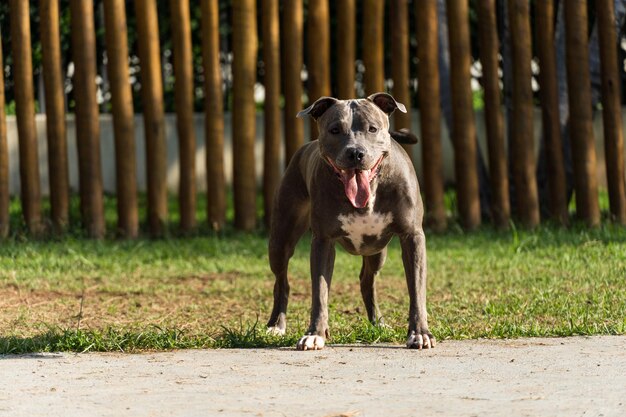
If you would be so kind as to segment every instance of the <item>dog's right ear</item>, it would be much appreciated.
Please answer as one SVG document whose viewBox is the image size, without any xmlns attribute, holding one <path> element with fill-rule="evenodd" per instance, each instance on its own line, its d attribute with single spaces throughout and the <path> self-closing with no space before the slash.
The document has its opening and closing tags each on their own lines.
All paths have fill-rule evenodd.
<svg viewBox="0 0 626 417">
<path fill-rule="evenodd" d="M 403 113 L 407 113 L 405 106 L 401 103 L 397 102 L 394 97 L 389 94 L 380 92 L 382 93 L 376 93 L 369 96 L 366 98 L 379 107 L 380 109 L 388 115 L 390 115 L 397 109 Z"/>
<path fill-rule="evenodd" d="M 305 109 L 301 110 L 297 115 L 297 117 L 301 118 L 309 114 L 313 119 L 317 120 L 325 111 L 340 100 L 330 97 L 322 97 L 317 100 L 310 106 Z"/>
</svg>

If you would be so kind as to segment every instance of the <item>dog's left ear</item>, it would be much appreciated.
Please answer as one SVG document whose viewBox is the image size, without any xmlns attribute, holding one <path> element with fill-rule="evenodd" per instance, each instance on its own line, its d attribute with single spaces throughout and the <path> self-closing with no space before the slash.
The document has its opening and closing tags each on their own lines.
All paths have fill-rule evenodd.
<svg viewBox="0 0 626 417">
<path fill-rule="evenodd" d="M 313 119 L 317 120 L 327 109 L 338 102 L 338 100 L 332 97 L 322 97 L 317 100 L 310 106 L 305 109 L 301 110 L 297 115 L 297 117 L 301 118 L 309 114 Z"/>
<path fill-rule="evenodd" d="M 375 104 L 384 112 L 389 116 L 393 111 L 397 109 L 404 113 L 407 113 L 405 106 L 401 103 L 397 102 L 390 94 L 380 92 L 370 95 L 367 99 L 371 101 Z"/>
</svg>

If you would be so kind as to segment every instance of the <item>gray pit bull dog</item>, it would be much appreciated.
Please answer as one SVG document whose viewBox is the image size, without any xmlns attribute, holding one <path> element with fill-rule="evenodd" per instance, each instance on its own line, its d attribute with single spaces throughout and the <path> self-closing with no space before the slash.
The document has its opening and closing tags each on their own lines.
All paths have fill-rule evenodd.
<svg viewBox="0 0 626 417">
<path fill-rule="evenodd" d="M 412 162 L 401 146 L 390 136 L 388 116 L 396 109 L 406 113 L 406 108 L 387 93 L 376 93 L 366 99 L 346 100 L 324 97 L 299 113 L 298 117 L 309 115 L 318 122 L 319 138 L 300 148 L 288 165 L 275 199 L 269 245 L 270 266 L 275 276 L 274 303 L 267 331 L 277 334 L 285 334 L 289 287 L 287 273 L 289 261 L 300 238 L 309 227 L 312 233 L 310 261 L 312 285 L 312 304 L 310 324 L 307 332 L 296 345 L 299 350 L 321 350 L 329 336 L 328 317 L 328 299 L 334 265 L 336 241 L 352 254 L 364 257 L 360 277 L 361 291 L 369 319 L 373 324 L 382 324 L 382 318 L 376 301 L 375 278 L 386 260 L 386 246 L 394 235 L 400 239 L 410 302 L 407 347 L 420 349 L 435 347 L 435 339 L 428 329 L 426 305 L 426 257 L 425 236 L 422 228 L 423 208 L 418 183 Z"/>
</svg>

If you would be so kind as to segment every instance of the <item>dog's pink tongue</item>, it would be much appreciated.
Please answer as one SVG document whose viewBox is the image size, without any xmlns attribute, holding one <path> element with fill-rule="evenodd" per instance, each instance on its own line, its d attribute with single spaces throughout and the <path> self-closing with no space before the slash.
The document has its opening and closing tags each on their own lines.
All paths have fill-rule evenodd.
<svg viewBox="0 0 626 417">
<path fill-rule="evenodd" d="M 370 196 L 370 186 L 369 175 L 370 171 L 352 170 L 344 170 L 341 175 L 341 179 L 344 185 L 346 196 L 355 208 L 362 208 L 366 206 Z"/>
</svg>

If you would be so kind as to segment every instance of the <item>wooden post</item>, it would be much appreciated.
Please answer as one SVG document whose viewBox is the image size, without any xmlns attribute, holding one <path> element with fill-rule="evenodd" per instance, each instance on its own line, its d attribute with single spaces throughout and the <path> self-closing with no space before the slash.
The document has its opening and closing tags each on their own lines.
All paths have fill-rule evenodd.
<svg viewBox="0 0 626 417">
<path fill-rule="evenodd" d="M 508 14 L 511 36 L 511 53 L 513 74 L 512 97 L 513 110 L 511 114 L 510 157 L 512 180 L 515 186 L 517 213 L 522 223 L 527 227 L 534 227 L 539 224 L 540 218 L 537 185 L 535 173 L 535 159 L 533 129 L 533 96 L 531 84 L 532 75 L 531 70 L 531 42 L 529 8 L 529 2 L 525 0 L 514 0 L 508 2 Z"/>
<path fill-rule="evenodd" d="M 472 230 L 478 227 L 481 222 L 480 211 L 479 188 L 476 163 L 476 134 L 471 87 L 470 62 L 471 53 L 470 49 L 469 16 L 467 0 L 447 0 L 447 10 L 450 56 L 450 69 L 453 125 L 451 130 L 454 147 L 454 152 L 458 205 L 461 224 L 465 229 Z"/>
<path fill-rule="evenodd" d="M 280 125 L 281 121 L 280 104 L 280 58 L 279 13 L 278 0 L 263 0 L 262 7 L 263 12 L 262 25 L 264 73 L 265 101 L 264 106 L 264 175 L 263 179 L 264 213 L 265 226 L 269 227 L 271 223 L 271 216 L 274 196 L 280 180 L 280 150 L 281 130 Z"/>
<path fill-rule="evenodd" d="M 201 4 L 202 12 L 202 51 L 205 82 L 205 136 L 206 158 L 207 192 L 207 217 L 210 227 L 214 230 L 221 230 L 225 224 L 226 200 L 226 189 L 224 173 L 224 126 L 223 103 L 222 81 L 219 51 L 219 6 L 217 0 L 202 0 Z"/>
<path fill-rule="evenodd" d="M 162 81 L 156 0 L 135 0 L 135 6 L 136 10 L 139 53 L 141 66 L 141 87 L 145 131 L 146 151 L 147 190 L 148 198 L 148 223 L 151 236 L 158 237 L 165 235 L 167 225 L 168 209 L 166 176 L 167 172 L 167 149 L 165 139 Z"/>
<path fill-rule="evenodd" d="M 447 224 L 445 208 L 441 136 L 440 78 L 438 64 L 438 37 L 437 0 L 425 0 L 416 3 L 418 71 L 418 100 L 421 124 L 422 163 L 424 174 L 424 187 L 426 210 L 426 224 L 434 230 L 440 232 L 445 231 Z"/>
<path fill-rule="evenodd" d="M 568 224 L 568 210 L 565 173 L 563 158 L 562 142 L 560 130 L 559 113 L 558 78 L 557 80 L 554 21 L 554 5 L 552 1 L 540 1 L 535 4 L 536 17 L 535 22 L 537 42 L 536 42 L 540 68 L 539 78 L 544 140 L 546 148 L 549 203 L 552 219 L 561 224 Z"/>
<path fill-rule="evenodd" d="M 233 177 L 235 212 L 235 227 L 240 230 L 250 231 L 256 227 L 256 194 L 255 161 L 254 151 L 255 147 L 255 115 L 254 86 L 256 78 L 257 47 L 256 16 L 256 0 L 241 0 L 233 4 L 233 165 L 234 169 Z"/>
<path fill-rule="evenodd" d="M 8 236 L 10 219 L 9 212 L 9 206 L 10 202 L 9 193 L 9 174 L 8 145 L 5 107 L 5 96 L 4 71 L 0 70 L 0 239 L 4 239 Z M 4 68 L 3 64 L 2 39 L 0 34 L 0 69 Z"/>
<path fill-rule="evenodd" d="M 96 58 L 94 16 L 94 10 L 91 3 L 80 0 L 70 0 L 73 57 L 75 65 L 74 86 L 75 95 L 76 135 L 79 158 L 79 168 L 81 207 L 82 220 L 90 237 L 99 239 L 104 237 L 105 231 L 102 176 L 100 153 L 100 143 L 99 114 L 96 93 Z"/>
<path fill-rule="evenodd" d="M 364 78 L 366 95 L 385 91 L 384 78 L 384 10 L 385 2 L 378 0 L 364 0 L 363 5 L 363 27 L 362 31 L 363 45 L 366 45 L 366 49 L 363 55 L 363 62 L 365 66 L 365 71 Z"/>
<path fill-rule="evenodd" d="M 193 61 L 191 45 L 191 37 L 189 0 L 170 0 L 170 7 L 172 18 L 172 25 L 175 83 L 175 101 L 179 150 L 179 188 L 178 192 L 180 216 L 180 228 L 182 233 L 189 233 L 196 227 L 196 173 L 195 162 L 196 140 L 194 131 L 193 114 L 194 91 L 193 82 Z"/>
<path fill-rule="evenodd" d="M 29 4 L 28 0 L 10 0 L 11 20 L 12 53 L 14 65 L 15 97 L 19 145 L 20 175 L 22 206 L 25 222 L 30 233 L 37 235 L 42 232 L 41 203 L 37 137 L 35 121 L 35 111 L 33 89 Z"/>
<path fill-rule="evenodd" d="M 107 55 L 109 62 L 107 67 L 109 79 L 111 84 L 113 121 L 115 136 L 116 180 L 117 196 L 118 232 L 122 237 L 136 238 L 138 234 L 138 221 L 135 148 L 134 115 L 130 80 L 129 80 L 127 34 L 125 3 L 123 0 L 105 0 L 104 5 L 106 44 Z"/>
<path fill-rule="evenodd" d="M 356 31 L 355 29 L 356 21 L 355 0 L 337 0 L 337 58 L 336 62 L 337 68 L 337 96 L 341 99 L 347 99 L 354 98 L 355 94 L 355 65 Z"/>
<path fill-rule="evenodd" d="M 330 25 L 328 0 L 309 0 L 307 23 L 308 31 L 308 60 L 307 64 L 308 74 L 308 94 L 309 104 L 311 104 L 320 97 L 330 95 Z M 317 123 L 311 123 L 311 132 L 310 137 L 312 140 L 318 137 Z"/>
<path fill-rule="evenodd" d="M 42 0 L 40 8 L 40 23 L 43 65 L 43 72 L 46 108 L 46 119 L 48 154 L 50 199 L 52 227 L 56 233 L 61 233 L 68 224 L 69 202 L 69 169 L 68 165 L 64 90 L 64 83 L 61 66 L 58 0 Z"/>
<path fill-rule="evenodd" d="M 284 84 L 283 89 L 284 100 L 285 140 L 285 165 L 289 163 L 293 155 L 304 143 L 304 131 L 303 120 L 295 117 L 302 108 L 302 82 L 301 78 L 303 46 L 303 19 L 302 0 L 291 0 L 283 3 L 282 22 L 284 39 L 289 41 L 283 43 L 282 51 Z"/>
<path fill-rule="evenodd" d="M 617 48 L 614 7 L 614 0 L 596 0 L 597 22 L 599 40 L 602 78 L 602 99 L 606 168 L 611 216 L 622 225 L 626 224 L 626 203 L 624 153 L 624 143 L 622 126 L 620 97 L 621 93 L 620 82 L 618 71 Z"/>
<path fill-rule="evenodd" d="M 564 9 L 566 33 L 566 55 L 568 91 L 570 110 L 570 129 L 574 174 L 574 180 L 577 215 L 590 226 L 598 226 L 600 222 L 600 212 L 599 207 L 594 134 L 592 124 L 591 92 L 589 62 L 587 7 L 587 2 L 569 1 L 564 3 Z"/>
<path fill-rule="evenodd" d="M 504 136 L 504 125 L 501 107 L 500 90 L 498 71 L 498 57 L 499 47 L 495 9 L 495 0 L 485 0 L 477 3 L 478 18 L 479 22 L 478 26 L 480 45 L 480 56 L 483 72 L 483 82 L 485 106 L 485 117 L 489 158 L 490 176 L 490 183 L 492 196 L 491 203 L 491 210 L 494 224 L 497 228 L 504 229 L 509 227 L 510 212 L 509 187 Z"/>
<path fill-rule="evenodd" d="M 391 17 L 390 15 L 392 62 L 393 94 L 395 99 L 405 105 L 407 113 L 397 112 L 393 113 L 394 129 L 397 130 L 402 128 L 411 129 L 411 120 L 412 114 L 411 107 L 411 95 L 409 89 L 409 23 L 408 0 L 393 0 L 391 3 Z M 413 145 L 402 145 L 408 154 L 412 159 L 413 149 Z"/>
</svg>

